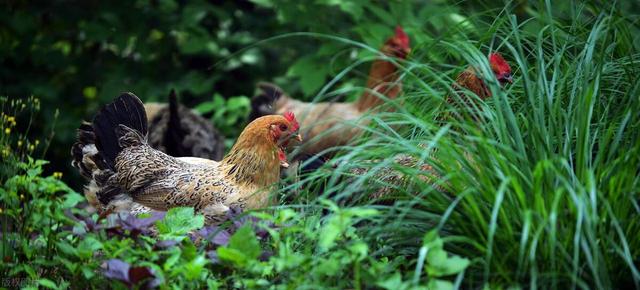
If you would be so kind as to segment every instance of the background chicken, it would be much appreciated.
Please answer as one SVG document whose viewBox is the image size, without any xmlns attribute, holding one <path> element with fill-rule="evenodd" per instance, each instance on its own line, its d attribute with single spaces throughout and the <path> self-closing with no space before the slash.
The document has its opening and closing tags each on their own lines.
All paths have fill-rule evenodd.
<svg viewBox="0 0 640 290">
<path fill-rule="evenodd" d="M 307 141 L 301 148 L 304 154 L 317 154 L 329 148 L 346 144 L 361 132 L 360 128 L 350 126 L 343 126 L 342 122 L 357 120 L 366 112 L 384 103 L 385 100 L 377 96 L 382 95 L 389 99 L 394 99 L 402 93 L 402 89 L 397 66 L 388 59 L 379 59 L 372 63 L 366 86 L 367 88 L 357 101 L 348 103 L 332 102 L 310 103 L 299 101 L 288 96 L 278 87 L 272 84 L 264 83 L 259 84 L 258 87 L 261 93 L 253 98 L 252 103 L 253 111 L 250 118 L 255 118 L 259 116 L 273 113 L 280 114 L 286 111 L 292 111 L 300 118 L 303 130 L 302 134 Z M 387 56 L 404 60 L 410 51 L 409 38 L 402 28 L 398 26 L 395 31 L 395 35 L 386 41 L 380 51 Z"/>
<path fill-rule="evenodd" d="M 150 146 L 163 152 L 175 157 L 197 157 L 215 160 L 221 160 L 224 155 L 224 136 L 215 129 L 211 122 L 192 110 L 179 103 L 174 90 L 172 90 L 169 96 L 169 103 L 145 103 L 145 109 L 147 113 L 149 127 L 148 142 Z"/>
<path fill-rule="evenodd" d="M 448 94 L 445 101 L 457 108 L 456 112 L 458 119 L 463 114 L 470 114 L 477 122 L 478 116 L 472 110 L 476 107 L 473 100 L 476 96 L 483 100 L 491 96 L 491 92 L 483 80 L 478 74 L 476 68 L 469 66 L 456 77 L 456 81 L 452 86 L 455 94 Z M 508 83 L 512 83 L 512 75 L 510 66 L 499 53 L 491 53 L 489 57 L 490 68 L 501 85 Z M 438 117 L 439 121 L 445 121 L 449 116 L 448 111 Z M 476 95 L 472 97 L 466 93 L 469 91 Z"/>
<path fill-rule="evenodd" d="M 474 67 L 470 66 L 458 75 L 455 82 L 452 86 L 456 95 L 448 94 L 445 100 L 449 103 L 457 107 L 462 103 L 464 108 L 460 108 L 456 111 L 469 111 L 473 116 L 473 96 L 469 96 L 467 92 L 471 92 L 481 99 L 485 99 L 491 96 L 490 90 Z M 417 175 L 420 180 L 431 185 L 438 191 L 446 191 L 446 185 L 441 183 L 441 176 L 432 165 L 408 155 L 400 154 L 394 157 L 394 163 L 402 167 L 414 168 L 420 170 L 423 174 Z M 502 86 L 508 83 L 512 83 L 512 75 L 510 66 L 499 53 L 494 53 L 489 55 L 489 63 L 493 73 Z M 375 177 L 371 179 L 386 184 L 399 185 L 408 181 L 406 176 L 400 171 L 390 168 L 381 168 L 376 172 Z M 392 186 L 381 186 L 369 197 L 377 199 L 387 199 L 392 191 Z M 351 173 L 360 176 L 364 175 L 368 172 L 369 168 L 356 168 L 351 170 Z M 445 113 L 439 115 L 438 119 L 442 122 L 450 121 L 451 114 Z M 465 154 L 470 161 L 472 157 L 467 154 Z M 437 155 L 432 158 L 437 161 Z"/>
<path fill-rule="evenodd" d="M 281 166 L 288 166 L 284 151 L 291 137 L 297 137 L 298 123 L 292 113 L 287 113 L 283 116 L 275 115 L 265 116 L 252 121 L 243 131 L 227 156 L 220 162 L 194 157 L 175 158 L 150 147 L 147 142 L 147 118 L 142 102 L 133 94 L 125 93 L 110 104 L 101 109 L 91 124 L 85 123 L 79 129 L 77 142 L 72 148 L 73 164 L 90 182 L 85 191 L 90 201 L 92 194 L 95 202 L 106 211 L 116 210 L 137 213 L 152 209 L 164 211 L 176 206 L 190 206 L 204 215 L 208 224 L 215 224 L 223 221 L 230 207 L 254 209 L 267 206 L 270 186 L 278 180 Z"/>
</svg>

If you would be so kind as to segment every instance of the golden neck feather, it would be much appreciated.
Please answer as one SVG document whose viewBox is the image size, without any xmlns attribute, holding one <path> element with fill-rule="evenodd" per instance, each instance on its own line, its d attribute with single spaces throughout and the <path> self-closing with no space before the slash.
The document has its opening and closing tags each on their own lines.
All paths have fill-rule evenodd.
<svg viewBox="0 0 640 290">
<path fill-rule="evenodd" d="M 246 185 L 254 185 L 258 187 L 266 187 L 278 181 L 280 174 L 280 163 L 278 157 L 278 148 L 270 134 L 268 126 L 261 126 L 256 128 L 247 128 L 242 133 L 230 151 L 221 162 L 221 166 L 226 176 L 238 183 Z"/>
</svg>

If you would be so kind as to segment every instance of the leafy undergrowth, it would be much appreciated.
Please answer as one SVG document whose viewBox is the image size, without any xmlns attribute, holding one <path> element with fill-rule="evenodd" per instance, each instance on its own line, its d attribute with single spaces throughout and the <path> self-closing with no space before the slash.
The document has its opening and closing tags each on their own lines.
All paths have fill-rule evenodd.
<svg viewBox="0 0 640 290">
<path fill-rule="evenodd" d="M 388 289 L 410 288 L 422 284 L 431 289 L 451 289 L 452 283 L 444 278 L 461 273 L 469 263 L 467 259 L 448 255 L 444 250 L 442 241 L 434 231 L 425 236 L 423 250 L 427 256 L 423 275 L 408 277 L 399 274 L 406 259 L 400 256 L 371 258 L 369 245 L 362 240 L 355 224 L 362 223 L 379 214 L 375 209 L 352 208 L 341 209 L 329 201 L 323 201 L 329 213 L 303 216 L 291 209 L 280 209 L 273 214 L 230 212 L 228 224 L 204 227 L 204 216 L 194 215 L 193 208 L 174 208 L 165 213 L 156 212 L 146 216 L 137 217 L 123 214 L 113 214 L 101 219 L 97 214 L 88 214 L 84 198 L 53 176 L 41 177 L 43 162 L 31 160 L 20 164 L 22 173 L 7 180 L 2 189 L 2 252 L 3 261 L 0 272 L 7 282 L 20 281 L 20 286 L 62 289 L 69 287 L 79 289 L 105 284 L 120 290 L 133 287 L 148 288 L 203 288 L 307 288 L 311 289 L 352 287 L 361 288 L 377 286 Z"/>
<path fill-rule="evenodd" d="M 593 1 L 541 2 L 526 5 L 528 18 L 509 5 L 487 24 L 482 17 L 471 17 L 442 37 L 423 37 L 407 61 L 400 62 L 405 90 L 403 102 L 389 102 L 395 112 L 370 115 L 367 133 L 318 170 L 283 183 L 281 205 L 262 212 L 230 213 L 230 221 L 218 227 L 203 227 L 203 220 L 189 209 L 181 208 L 140 218 L 115 214 L 101 219 L 87 210 L 83 198 L 59 180 L 60 173 L 43 178 L 41 168 L 45 162 L 28 158 L 38 144 L 16 135 L 15 114 L 3 109 L 1 142 L 3 158 L 0 218 L 2 222 L 1 277 L 9 277 L 8 283 L 31 287 L 68 288 L 112 287 L 117 288 L 224 288 L 447 289 L 454 288 L 609 289 L 640 286 L 640 174 L 640 75 L 636 15 L 627 14 L 623 7 Z M 470 63 L 482 73 L 492 96 L 459 117 L 445 124 L 434 122 L 441 112 L 458 108 L 442 101 L 450 91 L 453 77 Z M 504 87 L 497 84 L 486 62 L 486 52 L 498 50 L 506 57 L 514 71 L 514 83 Z M 346 68 L 313 99 L 331 98 L 330 87 L 350 72 Z M 414 160 L 413 165 L 398 164 L 400 157 Z M 351 41 L 324 35 L 343 44 Z M 434 62 L 459 64 L 455 68 Z"/>
</svg>

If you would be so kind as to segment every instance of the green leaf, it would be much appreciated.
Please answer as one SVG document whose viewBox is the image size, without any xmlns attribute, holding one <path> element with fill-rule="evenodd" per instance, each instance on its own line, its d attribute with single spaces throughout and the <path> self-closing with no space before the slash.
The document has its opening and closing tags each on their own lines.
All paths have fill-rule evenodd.
<svg viewBox="0 0 640 290">
<path fill-rule="evenodd" d="M 208 102 L 204 102 L 196 106 L 194 109 L 201 114 L 207 114 L 214 111 L 216 107 L 214 103 L 215 102 L 210 101 Z"/>
<path fill-rule="evenodd" d="M 261 252 L 260 245 L 251 226 L 249 225 L 244 225 L 235 233 L 233 235 L 230 239 L 228 247 L 232 249 L 235 249 L 241 252 L 249 259 L 256 259 L 260 256 Z"/>
<path fill-rule="evenodd" d="M 447 258 L 447 253 L 441 248 L 429 248 L 428 251 L 427 257 L 427 261 L 429 264 L 436 265 L 440 265 L 446 262 Z"/>
<path fill-rule="evenodd" d="M 45 278 L 42 278 L 38 280 L 38 284 L 44 287 L 51 289 L 58 289 L 58 288 L 54 282 L 50 280 Z"/>
<path fill-rule="evenodd" d="M 77 254 L 80 258 L 85 259 L 91 258 L 92 257 L 94 253 L 103 248 L 103 247 L 102 243 L 93 237 L 92 236 L 88 236 L 78 244 L 77 249 Z"/>
<path fill-rule="evenodd" d="M 225 247 L 219 247 L 217 250 L 218 258 L 219 256 L 220 260 L 230 262 L 235 264 L 239 266 L 243 266 L 246 264 L 247 258 L 243 253 L 238 250 Z"/>
<path fill-rule="evenodd" d="M 200 215 L 194 215 L 194 209 L 191 207 L 179 207 L 177 208 L 173 208 L 168 211 L 163 220 L 158 221 L 156 224 L 160 234 L 159 236 L 161 240 L 175 239 L 180 241 L 185 238 L 185 235 L 189 232 L 201 228 L 204 224 L 204 216 Z"/>
<path fill-rule="evenodd" d="M 184 265 L 184 271 L 186 279 L 190 280 L 194 280 L 199 278 L 201 276 L 202 272 L 203 269 L 207 262 L 207 260 L 204 256 L 204 254 L 196 257 L 192 260 L 185 264 Z"/>
<path fill-rule="evenodd" d="M 216 280 L 210 278 L 206 280 L 207 284 L 207 289 L 210 290 L 215 290 L 219 289 L 219 288 L 221 284 Z"/>
<path fill-rule="evenodd" d="M 355 256 L 356 260 L 361 261 L 367 257 L 368 255 L 368 245 L 363 242 L 359 241 L 349 246 L 349 251 Z"/>
<path fill-rule="evenodd" d="M 378 281 L 376 285 L 384 289 L 390 290 L 405 289 L 406 289 L 406 287 L 403 282 L 401 274 L 399 272 L 395 272 L 394 274 L 384 280 Z"/>
<path fill-rule="evenodd" d="M 56 244 L 61 251 L 65 254 L 69 256 L 78 256 L 78 253 L 75 247 L 72 246 L 65 241 L 61 241 L 63 242 L 57 242 Z"/>
<path fill-rule="evenodd" d="M 85 201 L 85 197 L 75 192 L 70 192 L 70 193 L 65 194 L 63 203 L 60 205 L 64 208 L 70 208 L 74 207 L 79 203 Z"/>
<path fill-rule="evenodd" d="M 444 264 L 441 265 L 441 266 L 443 270 L 443 275 L 451 275 L 459 273 L 466 269 L 470 263 L 469 259 L 458 257 L 460 256 L 451 256 L 453 257 L 447 259 Z"/>
<path fill-rule="evenodd" d="M 274 4 L 273 3 L 271 0 L 251 0 L 249 1 L 258 5 L 258 6 L 262 6 L 266 8 L 270 8 L 273 7 Z"/>
<path fill-rule="evenodd" d="M 430 280 L 427 286 L 427 289 L 432 290 L 454 290 L 453 285 L 451 282 L 444 280 L 437 279 L 434 279 Z"/>
<path fill-rule="evenodd" d="M 163 268 L 166 272 L 167 271 L 173 268 L 173 266 L 179 261 L 181 254 L 181 250 L 177 247 L 172 248 L 174 249 L 170 257 L 166 259 L 165 263 L 163 264 Z"/>
<path fill-rule="evenodd" d="M 333 214 L 329 219 L 325 225 L 321 228 L 318 244 L 322 251 L 326 251 L 332 248 L 335 244 L 335 242 L 345 229 L 346 225 L 350 223 L 350 217 Z"/>
<path fill-rule="evenodd" d="M 81 267 L 81 272 L 82 270 L 83 275 L 86 279 L 90 279 L 95 276 L 95 272 L 90 268 L 86 267 Z"/>
</svg>

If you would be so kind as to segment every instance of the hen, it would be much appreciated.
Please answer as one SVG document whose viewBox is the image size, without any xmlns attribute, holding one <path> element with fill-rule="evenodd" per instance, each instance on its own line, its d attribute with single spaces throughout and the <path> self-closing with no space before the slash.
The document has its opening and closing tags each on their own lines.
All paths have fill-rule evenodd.
<svg viewBox="0 0 640 290">
<path fill-rule="evenodd" d="M 478 117 L 474 115 L 471 109 L 474 107 L 473 101 L 473 97 L 466 94 L 466 90 L 473 93 L 479 98 L 483 100 L 491 96 L 491 92 L 483 80 L 477 73 L 475 68 L 470 66 L 462 72 L 456 77 L 456 81 L 453 85 L 453 89 L 456 94 L 454 95 L 449 94 L 446 98 L 446 102 L 455 106 L 462 105 L 462 108 L 458 108 L 457 116 L 463 113 L 470 113 L 477 122 Z M 489 57 L 490 68 L 501 85 L 512 83 L 512 75 L 510 66 L 499 53 L 492 53 Z M 438 117 L 441 121 L 447 118 L 449 114 L 444 114 Z"/>
<path fill-rule="evenodd" d="M 491 96 L 491 93 L 483 79 L 477 73 L 475 68 L 470 66 L 456 77 L 456 81 L 453 85 L 453 89 L 460 101 L 465 107 L 460 110 L 471 110 L 472 102 L 472 97 L 467 95 L 467 91 L 471 92 L 481 99 L 485 99 Z M 430 184 L 437 190 L 442 192 L 446 191 L 446 184 L 443 184 L 440 175 L 431 164 L 426 163 L 406 154 L 399 154 L 393 157 L 396 164 L 400 166 L 417 169 L 424 173 L 416 176 L 422 181 Z M 494 53 L 489 56 L 489 63 L 493 73 L 502 86 L 512 82 L 512 75 L 510 66 L 499 53 Z M 375 180 L 384 184 L 390 184 L 396 186 L 402 184 L 407 181 L 407 177 L 400 171 L 390 168 L 381 168 L 371 180 Z M 378 187 L 377 191 L 373 192 L 370 198 L 390 198 L 393 186 L 385 186 Z M 350 172 L 357 176 L 365 175 L 369 169 L 365 168 L 355 168 Z M 450 103 L 454 103 L 455 96 L 449 95 L 444 99 Z M 440 121 L 447 121 L 449 116 L 447 113 L 439 116 Z M 473 157 L 465 153 L 466 157 L 470 159 Z M 437 161 L 437 155 L 432 158 Z"/>
<path fill-rule="evenodd" d="M 125 211 L 137 213 L 153 210 L 167 210 L 173 207 L 184 206 L 194 207 L 197 212 L 203 214 L 208 224 L 216 224 L 225 220 L 226 212 L 232 207 L 253 209 L 267 206 L 270 202 L 268 195 L 270 187 L 278 180 L 281 166 L 288 166 L 284 151 L 291 138 L 300 138 L 297 132 L 299 125 L 293 113 L 266 116 L 256 119 L 247 125 L 230 151 L 220 162 L 194 157 L 175 158 L 150 147 L 147 141 L 147 119 L 143 103 L 133 94 L 125 93 L 99 111 L 92 123 L 83 123 L 78 132 L 78 141 L 72 146 L 73 164 L 90 182 L 85 191 L 91 202 L 91 196 L 103 211 Z"/>
<path fill-rule="evenodd" d="M 384 99 L 378 96 L 382 95 L 389 99 L 394 99 L 402 93 L 402 87 L 397 66 L 387 58 L 373 61 L 366 84 L 367 89 L 357 101 L 349 103 L 330 102 L 312 103 L 303 102 L 292 98 L 287 95 L 278 87 L 272 84 L 262 83 L 257 86 L 262 93 L 254 97 L 252 101 L 253 112 L 250 118 L 254 118 L 265 114 L 280 114 L 286 111 L 291 111 L 300 117 L 303 129 L 303 135 L 307 142 L 301 147 L 302 153 L 311 154 L 317 154 L 329 148 L 346 144 L 355 136 L 361 132 L 360 128 L 353 126 L 347 126 L 341 123 L 360 119 L 368 111 L 384 103 Z M 410 51 L 409 37 L 399 25 L 395 31 L 395 35 L 386 41 L 380 50 L 386 57 L 392 57 L 400 59 L 405 59 Z"/>
<path fill-rule="evenodd" d="M 149 125 L 148 142 L 150 146 L 174 157 L 184 157 L 188 156 L 204 158 L 214 160 L 221 160 L 224 154 L 224 136 L 215 129 L 211 122 L 178 102 L 175 92 L 172 90 L 169 96 L 169 103 L 145 103 L 145 109 L 147 113 Z"/>
</svg>

